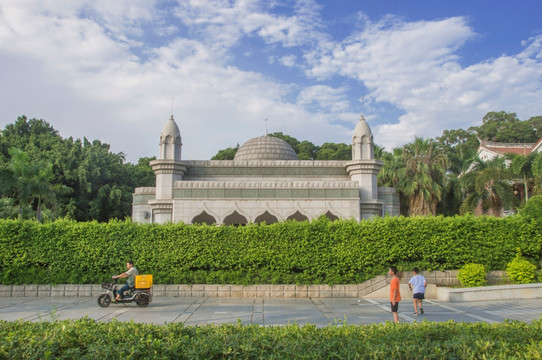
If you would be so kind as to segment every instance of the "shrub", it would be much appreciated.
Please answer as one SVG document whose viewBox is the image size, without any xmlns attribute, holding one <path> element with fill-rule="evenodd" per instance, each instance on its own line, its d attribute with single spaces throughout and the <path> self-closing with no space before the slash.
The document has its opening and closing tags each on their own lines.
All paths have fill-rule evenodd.
<svg viewBox="0 0 542 360">
<path fill-rule="evenodd" d="M 510 280 L 518 284 L 525 284 L 535 282 L 536 278 L 536 266 L 530 262 L 521 255 L 521 251 L 518 249 L 516 257 L 507 265 L 506 272 Z"/>
<path fill-rule="evenodd" d="M 529 219 L 534 219 L 538 220 L 542 219 L 542 195 L 537 195 L 532 197 L 531 197 L 520 212 L 521 215 Z"/>
<path fill-rule="evenodd" d="M 487 270 L 504 269 L 520 246 L 526 259 L 536 262 L 542 258 L 542 227 L 539 222 L 516 216 L 501 218 L 467 216 L 437 217 L 389 217 L 360 222 L 345 220 L 331 222 L 326 219 L 304 222 L 291 221 L 262 226 L 253 224 L 241 227 L 176 224 L 141 224 L 128 221 L 113 221 L 106 223 L 60 220 L 44 224 L 33 221 L 0 220 L 0 284 L 97 284 L 123 271 L 126 260 L 132 260 L 141 273 L 153 274 L 156 284 L 296 284 L 356 284 L 385 273 L 391 264 L 402 270 L 417 267 L 430 271 L 459 269 L 462 265 L 476 262 L 484 265 Z"/>
<path fill-rule="evenodd" d="M 473 287 L 484 286 L 487 282 L 486 278 L 487 274 L 484 265 L 471 263 L 472 264 L 467 264 L 462 267 L 459 271 L 457 277 L 463 287 Z"/>
<path fill-rule="evenodd" d="M 356 326 L 348 325 L 319 327 L 309 324 L 305 325 L 267 326 L 234 324 L 189 326 L 179 323 L 159 325 L 112 321 L 104 323 L 86 319 L 45 322 L 0 322 L 0 359 L 98 359 L 102 360 L 127 358 L 136 359 L 356 359 L 540 359 L 542 355 L 542 320 L 535 320 L 530 323 L 515 321 L 491 324 L 485 323 L 424 322 L 412 324 L 404 323 L 399 326 L 391 323 Z"/>
</svg>

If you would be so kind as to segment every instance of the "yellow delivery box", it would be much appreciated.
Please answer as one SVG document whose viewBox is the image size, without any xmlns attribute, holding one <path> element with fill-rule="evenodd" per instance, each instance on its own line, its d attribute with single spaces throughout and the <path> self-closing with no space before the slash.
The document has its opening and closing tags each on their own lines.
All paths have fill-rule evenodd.
<svg viewBox="0 0 542 360">
<path fill-rule="evenodd" d="M 153 284 L 153 275 L 151 274 L 149 275 L 137 275 L 135 278 L 135 285 L 136 289 L 142 289 L 151 288 Z"/>
</svg>

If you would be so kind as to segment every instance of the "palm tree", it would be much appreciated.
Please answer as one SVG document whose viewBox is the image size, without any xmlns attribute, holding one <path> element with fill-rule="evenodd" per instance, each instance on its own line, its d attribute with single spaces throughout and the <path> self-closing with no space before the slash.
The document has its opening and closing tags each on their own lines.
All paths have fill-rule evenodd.
<svg viewBox="0 0 542 360">
<path fill-rule="evenodd" d="M 531 169 L 533 176 L 533 180 L 534 184 L 533 189 L 533 193 L 534 195 L 538 194 L 542 194 L 542 153 L 537 153 L 534 157 L 531 165 Z"/>
<path fill-rule="evenodd" d="M 377 177 L 378 185 L 382 187 L 395 187 L 399 181 L 398 174 L 400 169 L 404 167 L 403 162 L 403 152 L 402 148 L 395 148 L 392 153 L 387 152 L 385 151 L 379 152 L 379 156 L 381 156 L 376 158 L 383 161 L 383 165 L 379 172 Z"/>
<path fill-rule="evenodd" d="M 460 176 L 463 191 L 465 194 L 465 198 L 460 208 L 460 213 L 474 212 L 477 207 L 481 207 L 482 213 L 499 217 L 503 208 L 508 208 L 513 204 L 514 196 L 511 184 L 511 176 L 510 172 L 505 165 L 505 159 L 500 157 L 489 161 L 484 162 L 479 159 L 471 164 L 470 170 Z"/>
<path fill-rule="evenodd" d="M 24 152 L 16 148 L 10 148 L 8 151 L 11 157 L 7 168 L 2 171 L 0 175 L 2 182 L 2 189 L 4 193 L 9 193 L 17 200 L 19 209 L 19 219 L 25 218 L 25 213 L 31 206 L 34 200 L 37 200 L 37 218 L 40 222 L 41 216 L 42 204 L 45 202 L 50 204 L 54 204 L 55 198 L 55 189 L 57 186 L 51 183 L 54 177 L 53 166 L 51 163 L 35 162 L 31 162 L 28 155 Z"/>
<path fill-rule="evenodd" d="M 446 155 L 439 150 L 435 141 L 430 139 L 426 140 L 416 137 L 414 141 L 404 146 L 401 155 L 403 167 L 399 169 L 397 187 L 402 193 L 408 197 L 409 207 L 409 215 L 432 215 L 436 214 L 437 203 L 441 200 L 447 167 L 448 161 Z"/>
<path fill-rule="evenodd" d="M 33 199 L 32 192 L 32 178 L 37 168 L 31 163 L 27 154 L 19 149 L 11 148 L 7 151 L 11 157 L 8 166 L 8 176 L 4 176 L 7 186 L 11 188 L 18 202 L 19 208 L 19 218 L 23 219 L 25 210 L 29 208 Z"/>
<path fill-rule="evenodd" d="M 510 170 L 514 178 L 516 183 L 522 183 L 524 187 L 524 201 L 527 202 L 529 198 L 529 185 L 532 184 L 533 180 L 532 164 L 536 154 L 532 154 L 524 155 L 518 154 L 511 156 L 507 157 L 510 161 Z"/>
<path fill-rule="evenodd" d="M 47 163 L 43 164 L 36 169 L 37 170 L 32 179 L 31 186 L 32 193 L 34 198 L 37 198 L 37 202 L 36 217 L 38 221 L 41 221 L 42 209 L 42 203 L 45 202 L 51 204 L 55 204 L 55 199 L 56 197 L 54 189 L 54 185 L 51 183 L 54 178 L 53 167 L 52 163 Z"/>
</svg>

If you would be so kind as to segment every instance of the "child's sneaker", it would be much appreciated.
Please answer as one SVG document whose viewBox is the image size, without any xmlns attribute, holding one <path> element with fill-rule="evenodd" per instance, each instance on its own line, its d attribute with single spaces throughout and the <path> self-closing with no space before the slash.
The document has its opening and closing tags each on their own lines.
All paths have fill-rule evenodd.
<svg viewBox="0 0 542 360">
<path fill-rule="evenodd" d="M 419 310 L 421 315 L 425 314 L 424 313 L 424 312 L 423 308 L 420 308 Z"/>
</svg>

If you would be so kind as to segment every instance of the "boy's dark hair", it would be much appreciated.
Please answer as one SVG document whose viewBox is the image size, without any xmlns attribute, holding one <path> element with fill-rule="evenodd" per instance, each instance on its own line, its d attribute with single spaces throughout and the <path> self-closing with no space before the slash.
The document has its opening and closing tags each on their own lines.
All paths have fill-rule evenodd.
<svg viewBox="0 0 542 360">
<path fill-rule="evenodd" d="M 390 266 L 390 269 L 395 276 L 397 273 L 397 268 L 394 266 Z"/>
<path fill-rule="evenodd" d="M 132 260 L 128 260 L 127 263 L 133 266 L 133 261 Z"/>
<path fill-rule="evenodd" d="M 419 269 L 416 267 L 414 267 L 413 270 L 414 273 L 419 274 Z"/>
</svg>

